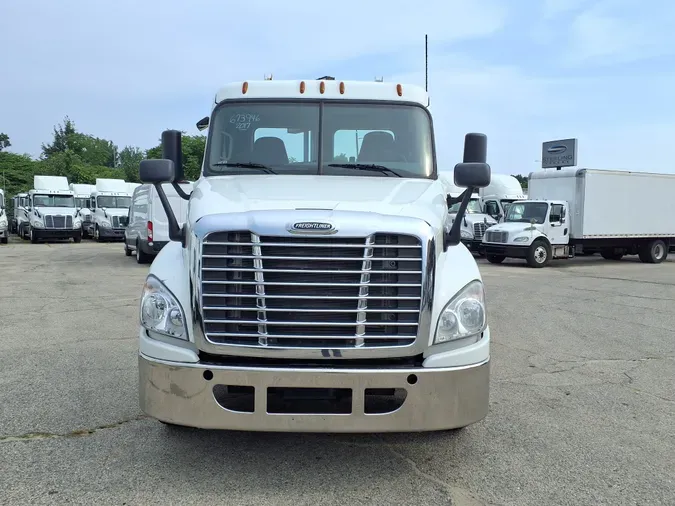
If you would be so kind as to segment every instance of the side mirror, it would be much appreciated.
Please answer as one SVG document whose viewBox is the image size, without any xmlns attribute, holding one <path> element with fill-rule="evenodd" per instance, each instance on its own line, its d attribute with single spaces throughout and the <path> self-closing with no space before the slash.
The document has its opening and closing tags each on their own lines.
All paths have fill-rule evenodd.
<svg viewBox="0 0 675 506">
<path fill-rule="evenodd" d="M 162 146 L 162 159 L 173 161 L 173 176 L 171 180 L 160 182 L 166 182 L 181 181 L 185 179 L 184 174 L 182 144 L 182 135 L 181 131 L 175 130 L 165 130 L 162 134 L 161 138 Z M 153 181 L 144 181 L 141 174 L 141 181 L 149 183 Z"/>
<path fill-rule="evenodd" d="M 209 127 L 209 118 L 208 116 L 203 118 L 196 123 L 196 126 L 199 131 L 202 131 Z"/>
<path fill-rule="evenodd" d="M 483 188 L 489 186 L 491 179 L 491 168 L 487 163 L 473 162 L 455 164 L 454 173 L 454 184 L 460 187 L 467 188 L 471 187 L 476 188 Z"/>
<path fill-rule="evenodd" d="M 170 183 L 176 178 L 174 162 L 170 159 L 149 159 L 140 161 L 139 173 L 141 182 L 153 184 Z"/>
</svg>

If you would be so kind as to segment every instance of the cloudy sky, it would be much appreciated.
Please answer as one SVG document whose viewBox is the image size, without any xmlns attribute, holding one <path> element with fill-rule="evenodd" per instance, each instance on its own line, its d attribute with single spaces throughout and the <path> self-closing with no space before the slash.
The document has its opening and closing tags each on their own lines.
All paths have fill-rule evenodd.
<svg viewBox="0 0 675 506">
<path fill-rule="evenodd" d="M 441 166 L 452 167 L 461 157 L 463 135 L 469 131 L 485 132 L 489 139 L 488 158 L 495 172 L 526 174 L 539 167 L 542 140 L 578 137 L 580 166 L 675 172 L 675 157 L 667 155 L 675 139 L 675 2 L 663 0 L 427 0 L 423 2 L 393 0 L 291 1 L 251 0 L 242 3 L 219 0 L 4 0 L 0 15 L 0 131 L 9 134 L 13 151 L 38 156 L 41 142 L 49 141 L 53 127 L 67 114 L 82 131 L 113 140 L 118 145 L 154 146 L 164 128 L 178 128 L 195 134 L 194 122 L 208 114 L 215 90 L 227 81 L 259 79 L 272 72 L 275 79 L 313 78 L 328 74 L 340 79 L 383 79 L 424 85 L 424 33 L 429 35 L 429 88 Z"/>
</svg>

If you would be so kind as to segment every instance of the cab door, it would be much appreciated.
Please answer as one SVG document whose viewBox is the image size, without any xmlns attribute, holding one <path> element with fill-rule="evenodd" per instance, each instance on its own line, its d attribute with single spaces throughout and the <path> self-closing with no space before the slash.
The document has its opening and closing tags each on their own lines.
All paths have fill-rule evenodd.
<svg viewBox="0 0 675 506">
<path fill-rule="evenodd" d="M 561 245 L 568 244 L 569 240 L 569 225 L 566 214 L 566 206 L 559 204 L 551 204 L 549 214 L 547 226 L 549 239 L 552 245 Z"/>
</svg>

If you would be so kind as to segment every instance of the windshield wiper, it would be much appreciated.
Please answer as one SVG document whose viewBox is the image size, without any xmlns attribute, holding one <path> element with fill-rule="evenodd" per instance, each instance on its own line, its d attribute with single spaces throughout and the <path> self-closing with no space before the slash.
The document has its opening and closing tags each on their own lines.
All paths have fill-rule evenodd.
<svg viewBox="0 0 675 506">
<path fill-rule="evenodd" d="M 383 173 L 390 174 L 396 177 L 402 177 L 401 175 L 386 166 L 373 164 L 346 163 L 341 164 L 327 164 L 327 166 L 332 167 L 345 168 L 359 170 L 375 171 Z"/>
<path fill-rule="evenodd" d="M 265 172 L 271 174 L 276 174 L 276 172 L 271 169 L 263 164 L 252 162 L 218 162 L 211 165 L 215 166 L 219 166 L 241 168 L 250 168 L 263 170 Z"/>
</svg>

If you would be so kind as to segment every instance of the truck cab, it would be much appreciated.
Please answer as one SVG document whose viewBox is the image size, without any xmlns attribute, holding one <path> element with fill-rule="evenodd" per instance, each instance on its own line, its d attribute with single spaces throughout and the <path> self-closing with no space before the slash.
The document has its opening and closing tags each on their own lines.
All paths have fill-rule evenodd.
<svg viewBox="0 0 675 506">
<path fill-rule="evenodd" d="M 11 232 L 18 234 L 21 238 L 25 238 L 27 234 L 27 226 L 29 222 L 27 209 L 28 205 L 28 193 L 18 193 L 12 198 L 13 202 L 13 216 L 10 225 Z"/>
<path fill-rule="evenodd" d="M 550 258 L 565 258 L 569 256 L 569 250 L 568 245 L 570 240 L 569 227 L 567 220 L 569 208 L 568 201 L 556 200 L 533 200 L 515 201 L 509 206 L 503 221 L 486 232 L 483 242 L 483 247 L 488 261 L 492 263 L 502 263 L 506 257 L 525 258 L 530 266 L 537 267 L 547 264 Z"/>
<path fill-rule="evenodd" d="M 478 133 L 466 135 L 463 161 L 455 166 L 453 182 L 464 190 L 455 223 L 450 225 L 446 190 L 439 178 L 429 97 L 423 88 L 404 84 L 317 79 L 298 81 L 252 81 L 229 83 L 215 94 L 211 114 L 197 124 L 208 131 L 202 171 L 190 194 L 185 224 L 179 225 L 161 185 L 171 183 L 180 195 L 178 182 L 184 180 L 180 131 L 162 132 L 163 158 L 140 162 L 140 180 L 155 186 L 168 218 L 170 241 L 151 263 L 139 305 L 139 395 L 142 411 L 168 425 L 259 431 L 342 432 L 420 431 L 460 428 L 481 420 L 488 413 L 490 338 L 482 279 L 474 258 L 460 242 L 460 223 L 474 191 L 490 183 L 490 168 L 485 159 L 486 137 Z"/>
<path fill-rule="evenodd" d="M 89 234 L 97 241 L 114 240 L 123 240 L 125 229 L 128 223 L 128 214 L 131 203 L 131 194 L 129 194 L 129 188 L 124 180 L 116 179 L 96 178 L 95 190 L 91 194 L 91 209 L 92 219 L 88 229 Z"/>
<path fill-rule="evenodd" d="M 4 244 L 8 244 L 9 232 L 9 221 L 6 209 L 4 189 L 0 189 L 0 243 Z"/>
<path fill-rule="evenodd" d="M 511 175 L 499 174 L 493 174 L 491 182 L 489 186 L 479 190 L 481 206 L 484 212 L 498 222 L 504 221 L 507 211 L 508 206 L 514 202 L 525 200 L 527 198 L 518 179 Z"/>
<path fill-rule="evenodd" d="M 89 230 L 92 223 L 91 200 L 91 193 L 96 190 L 94 185 L 86 184 L 79 184 L 71 183 L 69 188 L 73 191 L 75 198 L 75 202 L 78 216 L 82 223 L 82 234 L 85 238 L 89 236 Z"/>
<path fill-rule="evenodd" d="M 79 243 L 81 239 L 81 221 L 77 215 L 74 195 L 70 188 L 66 177 L 60 176 L 51 176 L 35 175 L 34 180 L 34 188 L 28 191 L 28 207 L 26 208 L 28 220 L 28 235 L 32 243 L 36 243 L 41 240 L 56 239 L 71 239 Z"/>
</svg>

